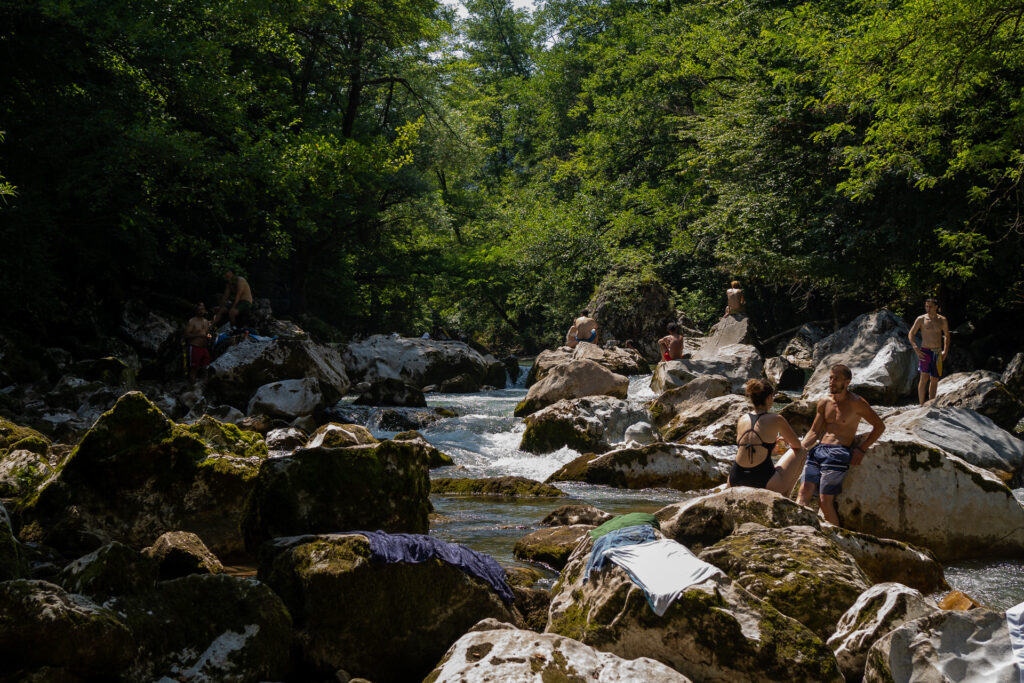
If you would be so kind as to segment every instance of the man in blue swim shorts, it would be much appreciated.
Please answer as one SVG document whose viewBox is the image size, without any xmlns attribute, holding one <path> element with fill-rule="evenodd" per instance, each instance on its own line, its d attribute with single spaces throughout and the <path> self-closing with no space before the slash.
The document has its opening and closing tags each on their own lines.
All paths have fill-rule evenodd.
<svg viewBox="0 0 1024 683">
<path fill-rule="evenodd" d="M 819 491 L 819 506 L 826 520 L 838 527 L 839 521 L 834 499 L 842 490 L 842 483 L 850 467 L 859 465 L 868 449 L 883 433 L 886 426 L 864 399 L 848 391 L 853 375 L 847 366 L 839 364 L 832 367 L 829 378 L 830 397 L 818 401 L 814 422 L 802 441 L 804 448 L 810 448 L 802 477 L 798 498 L 798 504 L 808 505 L 814 494 Z M 862 418 L 873 428 L 869 435 L 857 437 L 857 428 Z"/>
<path fill-rule="evenodd" d="M 920 375 L 918 390 L 920 403 L 936 397 L 937 385 L 942 375 L 943 362 L 949 353 L 950 343 L 949 323 L 947 319 L 938 313 L 938 302 L 933 298 L 927 298 L 924 305 L 926 313 L 918 317 L 909 331 L 908 336 L 911 344 L 918 356 L 918 368 Z M 919 347 L 915 338 L 920 331 L 921 343 Z"/>
<path fill-rule="evenodd" d="M 578 342 L 596 343 L 597 339 L 597 323 L 589 314 L 588 310 L 583 310 L 580 315 L 574 322 L 569 334 L 572 338 L 567 338 L 567 345 L 574 349 Z"/>
</svg>

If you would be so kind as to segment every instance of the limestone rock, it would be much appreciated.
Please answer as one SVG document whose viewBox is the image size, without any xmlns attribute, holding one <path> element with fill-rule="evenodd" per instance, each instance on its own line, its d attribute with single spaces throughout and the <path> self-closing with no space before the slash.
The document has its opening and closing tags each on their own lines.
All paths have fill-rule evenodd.
<svg viewBox="0 0 1024 683">
<path fill-rule="evenodd" d="M 575 548 L 594 526 L 579 524 L 567 526 L 558 526 L 540 529 L 529 534 L 516 542 L 513 549 L 513 555 L 520 560 L 545 564 L 557 570 L 563 569 L 570 555 Z"/>
<path fill-rule="evenodd" d="M 693 369 L 690 363 L 681 359 L 659 362 L 653 372 L 650 387 L 655 394 L 662 395 L 671 389 L 683 387 L 698 377 L 699 373 L 697 369 Z"/>
<path fill-rule="evenodd" d="M 539 570 L 533 567 L 515 566 L 505 567 L 506 576 L 506 580 L 510 587 L 518 587 L 531 588 L 539 581 L 544 578 L 544 574 Z"/>
<path fill-rule="evenodd" d="M 878 536 L 905 541 L 927 548 L 941 560 L 977 557 L 1024 556 L 1024 509 L 1006 486 L 993 475 L 943 451 L 902 433 L 885 433 L 870 450 L 860 466 L 852 468 L 844 483 L 844 491 L 836 497 L 838 511 L 844 527 Z"/>
<path fill-rule="evenodd" d="M 531 683 L 535 681 L 593 681 L 597 683 L 619 683 L 625 681 L 640 681 L 666 683 L 688 683 L 689 679 L 661 663 L 648 658 L 629 660 L 597 650 L 572 639 L 552 634 L 537 634 L 489 619 L 481 622 L 454 643 L 437 666 L 425 680 L 431 683 L 453 683 L 467 681 L 501 681 L 509 683 Z"/>
<path fill-rule="evenodd" d="M 966 611 L 985 607 L 970 596 L 958 590 L 952 590 L 941 598 L 938 604 L 939 608 L 945 610 Z"/>
<path fill-rule="evenodd" d="M 770 528 L 781 528 L 793 526 L 806 526 L 817 527 L 819 523 L 816 513 L 775 492 L 747 487 L 729 488 L 687 501 L 667 506 L 656 513 L 663 534 L 689 547 L 695 551 L 714 544 L 730 535 L 743 524 L 754 523 Z"/>
<path fill-rule="evenodd" d="M 631 445 L 647 445 L 655 443 L 659 440 L 655 433 L 653 426 L 649 422 L 641 421 L 628 426 L 624 434 L 624 442 Z"/>
<path fill-rule="evenodd" d="M 787 420 L 798 435 L 803 435 L 810 429 L 816 414 L 818 399 L 809 400 L 803 399 L 785 405 L 779 414 Z"/>
<path fill-rule="evenodd" d="M 765 374 L 768 380 L 779 390 L 802 390 L 805 377 L 802 369 L 794 365 L 783 356 L 770 357 L 765 362 Z"/>
<path fill-rule="evenodd" d="M 56 578 L 56 582 L 71 593 L 86 595 L 92 599 L 103 602 L 111 597 L 142 592 L 153 589 L 157 581 L 159 569 L 156 562 L 142 553 L 115 541 L 69 563 Z"/>
<path fill-rule="evenodd" d="M 748 379 L 760 379 L 764 377 L 763 359 L 755 347 L 743 344 L 731 344 L 723 346 L 707 345 L 692 354 L 691 358 L 667 362 L 674 364 L 681 364 L 682 368 L 695 375 L 717 375 L 725 377 L 730 383 L 732 393 L 743 394 Z"/>
<path fill-rule="evenodd" d="M 287 427 L 269 430 L 265 439 L 269 451 L 293 451 L 298 448 L 304 446 L 308 440 L 308 436 L 304 431 L 294 427 Z"/>
<path fill-rule="evenodd" d="M 898 583 L 879 583 L 862 593 L 840 620 L 835 631 L 828 643 L 835 653 L 841 670 L 848 681 L 860 680 L 863 675 L 867 653 L 874 643 L 896 628 L 907 622 L 937 612 L 938 607 L 918 591 Z"/>
<path fill-rule="evenodd" d="M 3 503 L 0 501 L 0 582 L 11 580 L 27 576 L 28 570 L 25 554 L 20 544 L 14 535 L 9 515 Z"/>
<path fill-rule="evenodd" d="M 1000 378 L 1000 381 L 1015 398 L 1020 401 L 1024 401 L 1024 352 L 1019 352 L 1011 359 Z"/>
<path fill-rule="evenodd" d="M 150 310 L 142 302 L 130 302 L 123 308 L 122 321 L 120 330 L 138 349 L 153 354 L 157 353 L 169 338 L 180 339 L 182 330 L 181 326 Z"/>
<path fill-rule="evenodd" d="M 937 407 L 954 407 L 971 409 L 987 417 L 1003 429 L 1011 432 L 1024 414 L 1024 405 L 1020 398 L 1013 396 L 1006 386 L 999 381 L 999 374 L 981 370 L 968 373 L 956 373 L 943 378 L 938 383 L 936 398 L 929 401 L 927 405 Z"/>
<path fill-rule="evenodd" d="M 204 415 L 201 419 L 185 428 L 185 430 L 199 438 L 211 452 L 243 458 L 261 458 L 266 456 L 268 452 L 264 439 L 257 433 L 241 429 L 234 424 L 222 422 L 208 415 Z"/>
<path fill-rule="evenodd" d="M 680 313 L 674 309 L 671 293 L 663 284 L 655 279 L 609 274 L 599 286 L 587 307 L 599 326 L 599 333 L 602 339 L 633 340 L 646 358 L 660 358 L 656 340 L 665 335 L 667 323 L 682 322 Z"/>
<path fill-rule="evenodd" d="M 266 460 L 261 465 L 253 492 L 248 501 L 242 524 L 247 550 L 254 555 L 263 542 L 275 537 L 312 533 L 327 533 L 357 529 L 418 533 L 427 532 L 430 507 L 429 496 L 428 456 L 421 446 L 412 442 L 385 441 L 381 443 L 340 448 L 308 448 L 299 450 L 290 455 Z"/>
<path fill-rule="evenodd" d="M 505 371 L 501 363 L 490 356 L 482 354 L 465 343 L 456 341 L 442 341 L 379 335 L 374 335 L 362 341 L 350 343 L 344 350 L 342 354 L 347 372 L 357 382 L 364 381 L 373 382 L 379 379 L 400 379 L 421 388 L 430 385 L 438 385 L 445 381 L 464 374 L 478 386 L 491 383 L 498 388 L 505 387 Z"/>
<path fill-rule="evenodd" d="M 318 428 L 310 437 L 304 447 L 309 448 L 317 448 L 321 447 L 332 448 L 340 448 L 352 446 L 374 444 L 379 441 L 373 437 L 369 430 L 361 425 L 329 423 Z"/>
<path fill-rule="evenodd" d="M 717 456 L 710 448 L 666 443 L 657 443 L 648 446 L 618 449 L 599 456 L 591 454 L 583 455 L 562 467 L 548 478 L 548 482 L 567 481 L 582 481 L 593 484 L 600 484 L 623 488 L 672 488 L 683 491 L 707 488 L 723 483 L 728 475 L 729 463 Z"/>
<path fill-rule="evenodd" d="M 143 554 L 152 559 L 158 566 L 161 581 L 194 574 L 218 574 L 223 572 L 224 568 L 219 559 L 204 545 L 199 537 L 189 532 L 174 531 L 163 534 L 150 546 L 142 550 Z"/>
<path fill-rule="evenodd" d="M 302 416 L 315 414 L 326 406 L 324 398 L 319 389 L 319 383 L 313 376 L 300 379 L 284 380 L 263 385 L 254 394 L 247 407 L 247 414 L 262 414 L 287 420 Z"/>
<path fill-rule="evenodd" d="M 917 357 L 908 340 L 908 329 L 901 319 L 883 309 L 859 317 L 843 328 L 815 344 L 813 358 L 815 369 L 804 389 L 803 398 L 813 399 L 822 398 L 828 394 L 828 378 L 832 366 L 841 363 L 849 366 L 854 376 L 849 389 L 872 403 L 892 404 L 914 392 L 917 381 Z"/>
<path fill-rule="evenodd" d="M 695 377 L 684 385 L 668 389 L 659 395 L 649 406 L 649 411 L 653 419 L 654 427 L 661 429 L 666 425 L 680 412 L 702 404 L 712 399 L 726 395 L 731 392 L 731 383 L 724 377 L 716 375 L 701 375 Z M 662 363 L 659 368 L 669 365 L 669 363 Z"/>
<path fill-rule="evenodd" d="M 29 450 L 17 449 L 0 458 L 0 497 L 18 498 L 25 495 L 36 489 L 53 471 L 50 463 L 46 457 Z"/>
<path fill-rule="evenodd" d="M 828 537 L 814 526 L 792 526 L 779 529 L 770 529 L 754 523 L 747 523 L 714 545 L 704 550 L 699 557 L 723 570 L 736 582 L 786 615 L 799 621 L 824 640 L 833 633 L 840 618 L 870 584 L 852 557 L 843 551 Z"/>
<path fill-rule="evenodd" d="M 431 481 L 431 492 L 442 495 L 463 495 L 486 496 L 515 497 L 562 497 L 566 495 L 554 486 L 519 476 L 504 476 L 487 478 L 438 478 Z"/>
<path fill-rule="evenodd" d="M 627 376 L 646 374 L 650 373 L 650 366 L 641 354 L 633 350 L 616 346 L 609 348 L 604 348 L 588 342 L 579 342 L 570 357 L 574 360 L 590 360 L 599 364 L 614 373 Z"/>
<path fill-rule="evenodd" d="M 611 372 L 593 361 L 581 360 L 567 363 L 557 366 L 543 379 L 532 386 L 524 400 L 515 408 L 515 415 L 521 417 L 537 411 L 562 399 L 581 398 L 587 396 L 604 395 L 622 399 L 626 398 L 629 382 L 626 377 Z"/>
<path fill-rule="evenodd" d="M 425 407 L 426 401 L 422 390 L 414 384 L 406 380 L 398 378 L 378 378 L 369 383 L 369 387 L 361 392 L 355 403 L 361 405 Z"/>
<path fill-rule="evenodd" d="M 0 416 L 0 458 L 13 450 L 26 449 L 40 454 L 40 446 L 49 446 L 50 440 L 41 433 L 34 429 L 16 424 Z M 41 453 L 45 453 L 44 447 Z"/>
<path fill-rule="evenodd" d="M 429 468 L 432 469 L 440 467 L 451 466 L 455 464 L 451 456 L 442 452 L 438 449 L 430 444 L 420 433 L 414 430 L 412 430 L 394 435 L 393 440 L 398 441 L 410 441 L 418 444 L 425 449 L 428 455 Z"/>
<path fill-rule="evenodd" d="M 699 354 L 703 357 L 711 357 L 718 354 L 723 348 L 733 345 L 755 346 L 757 342 L 757 333 L 750 318 L 744 314 L 730 314 L 722 317 L 709 331 L 707 336 L 700 343 Z"/>
<path fill-rule="evenodd" d="M 572 360 L 574 350 L 564 346 L 556 349 L 551 349 L 545 350 L 538 354 L 527 374 L 526 385 L 528 387 L 543 379 L 547 376 L 554 367 L 564 364 Z"/>
<path fill-rule="evenodd" d="M 614 516 L 591 505 L 570 504 L 562 506 L 550 513 L 539 523 L 543 526 L 557 526 L 581 524 L 598 526 Z"/>
<path fill-rule="evenodd" d="M 829 525 L 822 529 L 841 549 L 853 557 L 872 583 L 896 582 L 928 594 L 948 589 L 942 566 L 930 551 L 903 542 L 874 536 Z"/>
<path fill-rule="evenodd" d="M 737 437 L 736 425 L 740 417 L 753 411 L 749 400 L 730 394 L 687 406 L 680 410 L 662 430 L 662 436 L 667 441 L 705 445 L 735 445 Z"/>
<path fill-rule="evenodd" d="M 547 622 L 547 616 L 550 605 L 550 591 L 542 589 L 512 586 L 512 590 L 515 596 L 514 607 L 522 617 L 522 626 L 526 629 L 539 633 L 543 632 Z"/>
<path fill-rule="evenodd" d="M 605 396 L 590 396 L 577 399 L 564 399 L 526 416 L 524 421 L 526 426 L 520 445 L 521 450 L 536 453 L 548 453 L 566 446 L 581 452 L 603 452 L 624 440 L 626 429 L 637 421 L 646 418 L 646 413 L 623 400 Z"/>
<path fill-rule="evenodd" d="M 814 368 L 813 353 L 813 348 L 816 343 L 826 336 L 822 330 L 813 325 L 805 324 L 798 330 L 796 334 L 782 349 L 780 355 L 794 366 L 802 370 L 810 370 Z"/>
<path fill-rule="evenodd" d="M 303 667 L 326 679 L 339 670 L 380 683 L 422 680 L 439 661 L 451 644 L 481 619 L 490 618 L 513 622 L 517 619 L 489 585 L 438 559 L 422 563 L 371 564 L 369 542 L 361 535 L 332 535 L 276 540 L 262 555 L 258 578 L 283 596 L 295 622 L 296 644 Z"/>
</svg>

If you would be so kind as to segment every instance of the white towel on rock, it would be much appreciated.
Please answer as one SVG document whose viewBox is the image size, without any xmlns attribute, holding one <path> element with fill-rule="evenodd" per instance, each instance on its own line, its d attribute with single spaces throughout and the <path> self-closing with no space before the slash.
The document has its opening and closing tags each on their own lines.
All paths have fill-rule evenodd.
<svg viewBox="0 0 1024 683">
<path fill-rule="evenodd" d="M 663 616 L 672 602 L 689 586 L 700 583 L 723 572 L 718 568 L 699 559 L 686 547 L 672 539 L 663 539 L 652 542 L 618 547 L 608 551 L 605 557 L 624 569 L 636 585 L 643 590 L 653 611 L 659 616 Z"/>
<path fill-rule="evenodd" d="M 1024 683 L 1024 603 L 1021 603 L 1006 611 L 1007 626 L 1009 631 L 1011 644 L 1021 683 Z"/>
</svg>

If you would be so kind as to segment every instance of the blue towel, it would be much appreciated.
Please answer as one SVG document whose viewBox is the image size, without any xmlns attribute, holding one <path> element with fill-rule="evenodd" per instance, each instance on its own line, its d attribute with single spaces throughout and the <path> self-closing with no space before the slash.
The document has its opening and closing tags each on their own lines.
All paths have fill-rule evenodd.
<svg viewBox="0 0 1024 683">
<path fill-rule="evenodd" d="M 446 542 L 427 535 L 400 533 L 391 534 L 381 531 L 355 531 L 349 532 L 366 536 L 369 541 L 371 552 L 371 562 L 377 564 L 403 563 L 421 563 L 433 558 L 439 559 L 466 572 L 488 583 L 508 606 L 514 602 L 515 595 L 507 583 L 505 571 L 492 557 L 458 544 Z"/>
<path fill-rule="evenodd" d="M 600 571 L 605 564 L 606 553 L 616 547 L 639 544 L 657 540 L 654 528 L 646 524 L 619 528 L 599 537 L 594 543 L 585 571 L 584 582 L 588 580 L 592 571 Z"/>
</svg>

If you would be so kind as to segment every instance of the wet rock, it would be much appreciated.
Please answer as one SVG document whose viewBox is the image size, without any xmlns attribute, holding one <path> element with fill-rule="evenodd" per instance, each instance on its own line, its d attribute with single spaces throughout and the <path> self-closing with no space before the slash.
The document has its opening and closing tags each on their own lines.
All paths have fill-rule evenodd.
<svg viewBox="0 0 1024 683">
<path fill-rule="evenodd" d="M 540 571 L 532 567 L 515 566 L 505 567 L 507 583 L 512 587 L 518 587 L 531 588 L 539 581 L 544 578 L 544 574 Z"/>
<path fill-rule="evenodd" d="M 682 386 L 669 389 L 665 391 L 649 404 L 649 411 L 652 417 L 654 426 L 660 430 L 668 424 L 678 413 L 700 405 L 712 399 L 730 394 L 731 390 L 731 383 L 725 377 L 714 375 L 701 375 L 695 377 Z"/>
<path fill-rule="evenodd" d="M 333 448 L 340 448 L 352 446 L 365 445 L 379 443 L 366 427 L 354 424 L 347 424 L 329 423 L 318 428 L 311 436 L 305 446 L 307 448 L 316 448 L 320 447 Z"/>
<path fill-rule="evenodd" d="M 590 680 L 606 683 L 617 681 L 657 681 L 661 683 L 688 683 L 689 679 L 666 666 L 648 658 L 629 660 L 598 650 L 571 639 L 551 634 L 537 634 L 489 619 L 481 622 L 455 642 L 426 680 L 432 683 L 452 683 L 464 681 L 577 681 Z"/>
<path fill-rule="evenodd" d="M 1004 430 L 1012 432 L 1017 424 L 1024 415 L 1024 404 L 1019 398 L 1012 395 L 996 373 L 980 370 L 968 373 L 956 373 L 943 378 L 938 383 L 936 398 L 929 401 L 927 405 L 939 408 L 950 407 L 971 409 L 987 417 Z"/>
<path fill-rule="evenodd" d="M 773 357 L 765 360 L 765 374 L 768 380 L 779 390 L 802 390 L 805 378 L 803 370 L 794 365 L 784 357 Z"/>
<path fill-rule="evenodd" d="M 723 570 L 736 582 L 783 613 L 799 621 L 824 640 L 833 633 L 840 618 L 870 584 L 854 560 L 818 529 L 811 526 L 794 526 L 777 529 L 771 529 L 749 522 L 701 553 L 699 558 Z"/>
<path fill-rule="evenodd" d="M 157 581 L 159 570 L 156 562 L 142 553 L 118 542 L 114 542 L 103 546 L 96 550 L 73 561 L 63 568 L 54 581 L 71 593 L 86 595 L 92 599 L 103 602 L 111 597 L 142 592 L 153 589 Z"/>
<path fill-rule="evenodd" d="M 401 379 L 421 388 L 430 385 L 439 385 L 446 380 L 465 374 L 478 386 L 487 383 L 502 389 L 505 385 L 505 371 L 500 362 L 488 355 L 484 355 L 463 342 L 430 340 L 394 336 L 374 335 L 362 341 L 349 344 L 342 353 L 347 373 L 356 381 L 368 381 L 372 383 L 379 379 Z"/>
<path fill-rule="evenodd" d="M 529 415 L 524 420 L 526 426 L 519 449 L 534 453 L 549 453 L 566 446 L 581 452 L 603 452 L 611 448 L 611 444 L 623 442 L 627 427 L 647 416 L 644 411 L 633 407 L 626 401 L 605 396 L 593 396 L 577 399 L 564 399 Z"/>
<path fill-rule="evenodd" d="M 582 481 L 593 484 L 600 484 L 623 488 L 672 488 L 684 491 L 714 487 L 727 479 L 730 464 L 704 447 L 665 443 L 658 443 L 638 448 L 625 448 L 612 451 L 602 455 L 586 454 L 565 465 L 548 478 L 548 482 L 567 481 Z"/>
<path fill-rule="evenodd" d="M 308 440 L 308 435 L 302 430 L 292 427 L 280 428 L 270 430 L 266 436 L 266 443 L 269 451 L 292 451 L 305 445 Z"/>
<path fill-rule="evenodd" d="M 844 491 L 837 496 L 837 506 L 843 526 L 853 530 L 912 543 L 930 550 L 941 560 L 977 557 L 1024 556 L 1024 509 L 1005 485 L 991 473 L 971 465 L 954 456 L 903 433 L 886 433 L 870 450 L 860 466 L 852 468 L 844 482 Z"/>
<path fill-rule="evenodd" d="M 531 387 L 523 401 L 517 405 L 514 414 L 520 418 L 563 399 L 581 398 L 587 396 L 604 395 L 622 399 L 626 398 L 629 382 L 625 376 L 613 373 L 592 361 L 582 360 L 559 365 L 552 369 L 548 375 Z"/>
<path fill-rule="evenodd" d="M 614 516 L 591 505 L 569 504 L 560 507 L 550 513 L 539 523 L 543 526 L 559 526 L 580 524 L 598 526 Z"/>
<path fill-rule="evenodd" d="M 14 535 L 9 515 L 4 505 L 0 501 L 0 582 L 25 577 L 29 573 L 25 555 L 21 545 Z"/>
<path fill-rule="evenodd" d="M 430 469 L 455 465 L 454 461 L 451 456 L 431 445 L 418 431 L 412 430 L 405 432 L 399 433 L 392 439 L 396 441 L 409 441 L 417 443 L 426 450 L 428 457 Z"/>
<path fill-rule="evenodd" d="M 308 377 L 301 379 L 285 380 L 266 384 L 260 387 L 249 402 L 247 409 L 248 415 L 260 414 L 287 420 L 291 420 L 299 416 L 312 415 L 326 407 L 323 396 L 319 389 L 319 382 L 314 378 Z"/>
<path fill-rule="evenodd" d="M 517 476 L 505 476 L 486 478 L 439 478 L 431 481 L 431 492 L 443 495 L 464 495 L 518 497 L 562 497 L 566 495 L 556 487 L 540 482 Z"/>
<path fill-rule="evenodd" d="M 848 681 L 858 681 L 863 677 L 867 653 L 872 645 L 896 628 L 908 622 L 938 612 L 938 607 L 918 591 L 898 583 L 879 583 L 862 593 L 840 620 L 834 633 L 827 643 L 835 653 L 841 670 Z"/>
<path fill-rule="evenodd" d="M 631 445 L 647 445 L 655 443 L 659 440 L 652 425 L 648 422 L 641 421 L 628 426 L 624 434 L 624 443 Z"/>
<path fill-rule="evenodd" d="M 522 371 L 517 357 L 513 355 L 510 355 L 501 360 L 502 364 L 505 369 L 509 380 L 513 383 L 516 383 Z"/>
<path fill-rule="evenodd" d="M 581 524 L 579 525 L 561 526 L 539 529 L 518 540 L 514 545 L 513 556 L 520 560 L 544 564 L 556 570 L 563 569 L 570 555 L 575 548 L 594 526 Z"/>
<path fill-rule="evenodd" d="M 47 458 L 32 451 L 18 449 L 10 452 L 4 456 L 0 457 L 0 497 L 17 498 L 28 494 L 36 489 L 52 472 L 52 468 Z"/>
<path fill-rule="evenodd" d="M 903 542 L 874 536 L 829 525 L 822 529 L 841 549 L 853 557 L 872 583 L 896 582 L 928 594 L 948 589 L 942 566 L 930 551 Z"/>
<path fill-rule="evenodd" d="M 422 390 L 414 384 L 406 380 L 398 378 L 378 378 L 369 383 L 369 387 L 360 394 L 355 403 L 359 405 L 426 407 L 426 401 Z"/>
<path fill-rule="evenodd" d="M 371 564 L 369 542 L 361 535 L 332 535 L 294 539 L 277 539 L 261 557 L 259 578 L 283 597 L 295 621 L 296 645 L 302 663 L 308 671 L 328 679 L 338 670 L 381 683 L 424 679 L 454 641 L 474 624 L 487 617 L 514 622 L 518 620 L 489 585 L 438 559 L 422 563 Z"/>
<path fill-rule="evenodd" d="M 815 369 L 804 389 L 803 398 L 812 399 L 825 398 L 828 393 L 828 379 L 831 367 L 840 363 L 847 365 L 854 375 L 849 389 L 872 403 L 893 404 L 914 392 L 918 378 L 916 354 L 908 341 L 908 329 L 901 319 L 883 309 L 859 317 L 843 328 L 815 344 L 813 358 Z"/>
<path fill-rule="evenodd" d="M 768 528 L 781 528 L 793 526 L 806 526 L 817 527 L 819 523 L 816 513 L 775 492 L 747 487 L 738 487 L 726 489 L 687 501 L 667 506 L 656 513 L 663 534 L 689 547 L 696 552 L 725 538 L 745 523 L 755 523 Z"/>
<path fill-rule="evenodd" d="M 187 532 L 176 531 L 163 534 L 150 546 L 144 549 L 143 554 L 152 559 L 158 566 L 161 581 L 194 574 L 218 574 L 223 572 L 224 568 L 219 559 L 206 547 L 197 535 Z"/>
<path fill-rule="evenodd" d="M 438 407 L 433 409 L 421 410 L 406 408 L 388 408 L 381 412 L 378 422 L 378 427 L 385 431 L 402 431 L 423 429 L 441 420 L 455 417 L 457 413 L 447 408 Z"/>
<path fill-rule="evenodd" d="M 262 461 L 252 494 L 247 502 L 242 524 L 247 549 L 254 554 L 263 542 L 275 537 L 312 533 L 327 533 L 354 529 L 381 530 L 392 532 L 425 533 L 428 527 L 429 497 L 428 457 L 423 447 L 411 442 L 384 441 L 379 443 L 341 448 L 306 448 L 289 455 Z"/>
<path fill-rule="evenodd" d="M 751 412 L 752 408 L 748 400 L 735 395 L 729 394 L 680 409 L 662 431 L 663 438 L 667 441 L 705 445 L 735 445 L 737 438 L 736 426 L 740 417 Z"/>
<path fill-rule="evenodd" d="M 481 383 L 479 379 L 468 373 L 462 373 L 453 377 L 444 380 L 436 385 L 436 391 L 442 393 L 474 393 L 481 390 Z M 504 371 L 502 368 L 502 380 L 504 380 Z M 420 405 L 418 404 L 409 404 L 412 405 Z"/>
</svg>

